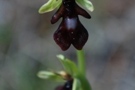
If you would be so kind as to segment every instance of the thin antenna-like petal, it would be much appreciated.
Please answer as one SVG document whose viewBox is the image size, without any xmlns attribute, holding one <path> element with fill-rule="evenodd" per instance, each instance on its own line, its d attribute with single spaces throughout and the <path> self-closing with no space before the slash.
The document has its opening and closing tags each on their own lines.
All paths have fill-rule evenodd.
<svg viewBox="0 0 135 90">
<path fill-rule="evenodd" d="M 91 17 L 87 12 L 76 4 L 76 5 L 75 9 L 78 14 L 84 16 L 86 18 L 90 19 Z"/>
<path fill-rule="evenodd" d="M 64 13 L 64 8 L 62 4 L 59 9 L 57 11 L 52 17 L 51 22 L 53 24 L 57 22 L 63 15 Z"/>
</svg>

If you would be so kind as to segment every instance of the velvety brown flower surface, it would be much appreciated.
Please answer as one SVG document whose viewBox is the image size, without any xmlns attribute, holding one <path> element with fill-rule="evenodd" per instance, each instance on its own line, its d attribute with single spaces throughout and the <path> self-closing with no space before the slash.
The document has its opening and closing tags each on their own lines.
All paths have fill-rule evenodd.
<svg viewBox="0 0 135 90">
<path fill-rule="evenodd" d="M 59 86 L 54 90 L 72 90 L 72 88 L 73 80 L 71 80 L 67 81 L 63 86 Z"/>
<path fill-rule="evenodd" d="M 59 9 L 57 11 L 53 16 L 51 20 L 52 25 L 53 24 L 57 22 L 61 17 L 63 18 L 61 23 L 58 28 L 55 32 L 54 35 L 54 39 L 56 43 L 60 46 L 62 50 L 66 50 L 70 47 L 71 43 L 76 49 L 81 50 L 85 44 L 88 38 L 88 33 L 84 26 L 81 23 L 78 17 L 78 15 L 81 15 L 86 18 L 90 19 L 91 17 L 87 12 L 76 4 L 75 0 L 63 0 L 61 5 Z"/>
</svg>

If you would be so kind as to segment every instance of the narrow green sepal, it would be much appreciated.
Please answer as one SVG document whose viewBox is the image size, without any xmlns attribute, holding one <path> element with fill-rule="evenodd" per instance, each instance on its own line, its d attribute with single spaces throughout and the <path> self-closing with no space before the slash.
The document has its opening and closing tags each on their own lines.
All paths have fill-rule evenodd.
<svg viewBox="0 0 135 90">
<path fill-rule="evenodd" d="M 79 79 L 75 78 L 74 77 L 73 83 L 72 90 L 80 90 L 81 88 L 81 84 Z"/>
<path fill-rule="evenodd" d="M 84 90 L 92 90 L 92 89 L 88 80 L 84 75 L 79 75 L 79 77 L 76 77 L 80 80 L 81 84 L 81 89 Z"/>
<path fill-rule="evenodd" d="M 78 69 L 75 63 L 72 61 L 66 58 L 62 55 L 57 55 L 58 60 L 59 59 L 63 66 L 66 72 L 70 74 L 70 75 L 74 77 L 75 76 L 78 74 Z"/>
<path fill-rule="evenodd" d="M 87 9 L 92 12 L 93 10 L 94 12 L 94 7 L 92 3 L 88 0 L 76 0 L 77 2 L 78 3 L 82 6 L 86 8 Z"/>
<path fill-rule="evenodd" d="M 64 81 L 62 77 L 60 75 L 53 72 L 47 71 L 42 71 L 38 72 L 37 76 L 42 79 L 46 79 L 56 81 L 61 81 L 59 82 Z"/>
<path fill-rule="evenodd" d="M 62 2 L 62 0 L 49 0 L 48 2 L 41 6 L 38 12 L 41 14 L 44 13 L 52 11 L 58 7 L 59 7 Z"/>
</svg>

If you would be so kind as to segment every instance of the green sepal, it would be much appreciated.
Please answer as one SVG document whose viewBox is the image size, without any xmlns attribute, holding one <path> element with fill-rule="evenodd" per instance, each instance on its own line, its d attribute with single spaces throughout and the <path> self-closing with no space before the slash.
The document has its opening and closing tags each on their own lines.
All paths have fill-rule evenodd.
<svg viewBox="0 0 135 90">
<path fill-rule="evenodd" d="M 62 0 L 49 0 L 48 2 L 41 6 L 38 12 L 42 14 L 43 13 L 49 12 L 54 10 L 55 9 L 59 7 L 62 2 Z"/>
<path fill-rule="evenodd" d="M 71 76 L 75 77 L 78 73 L 78 69 L 75 63 L 72 61 L 66 58 L 62 55 L 57 55 L 58 60 L 59 59 L 63 66 L 66 72 L 70 74 Z"/>
<path fill-rule="evenodd" d="M 80 80 L 81 84 L 81 89 L 84 90 L 92 90 L 91 86 L 90 85 L 90 84 L 87 79 L 84 75 L 78 74 L 80 76 L 76 77 Z"/>
<path fill-rule="evenodd" d="M 72 88 L 72 90 L 80 90 L 81 88 L 81 84 L 79 79 L 75 78 L 74 77 Z"/>
<path fill-rule="evenodd" d="M 56 81 L 63 82 L 64 81 L 62 77 L 58 74 L 50 71 L 41 71 L 39 72 L 38 72 L 37 76 L 42 79 L 46 79 Z"/>
<path fill-rule="evenodd" d="M 94 12 L 94 7 L 92 3 L 88 0 L 76 0 L 77 2 L 78 3 L 82 6 L 86 8 L 87 9 L 92 12 L 93 10 Z"/>
</svg>

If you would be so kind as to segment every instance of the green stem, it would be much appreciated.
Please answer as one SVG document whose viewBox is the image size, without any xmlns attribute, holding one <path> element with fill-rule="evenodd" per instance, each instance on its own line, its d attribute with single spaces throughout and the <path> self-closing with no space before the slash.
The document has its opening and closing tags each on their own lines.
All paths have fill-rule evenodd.
<svg viewBox="0 0 135 90">
<path fill-rule="evenodd" d="M 81 74 L 85 75 L 86 74 L 86 70 L 85 59 L 84 51 L 82 50 L 77 50 L 77 54 L 78 62 L 78 66 Z"/>
<path fill-rule="evenodd" d="M 82 89 L 80 90 L 92 90 L 90 83 L 88 81 L 85 76 L 86 76 L 86 66 L 85 59 L 85 55 L 83 50 L 77 50 L 78 66 L 81 74 L 81 75 L 78 76 L 79 80 L 80 78 L 81 83 L 84 83 L 82 85 Z"/>
</svg>

